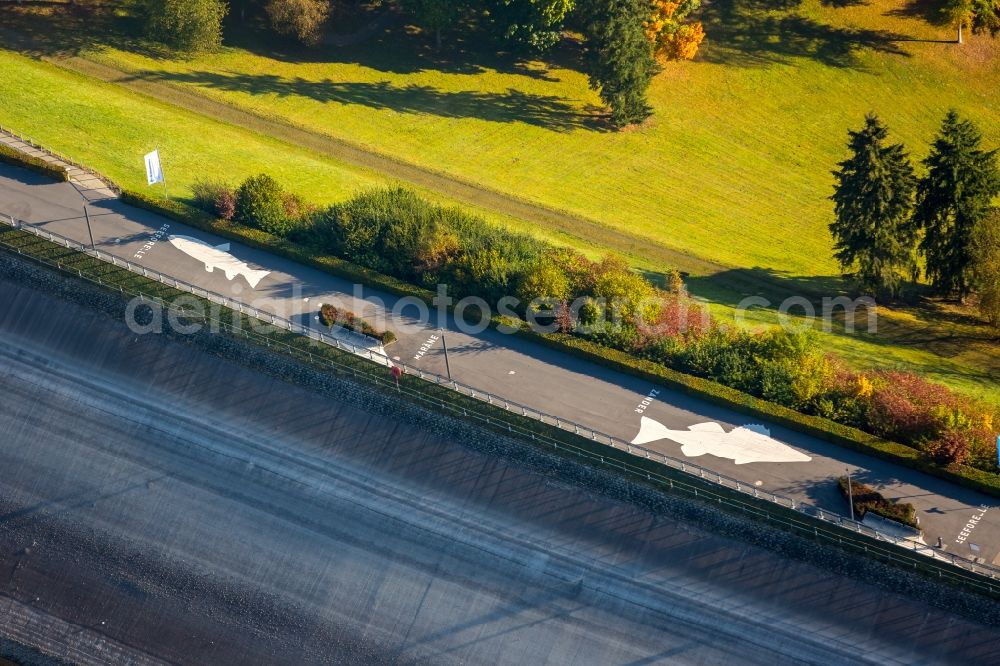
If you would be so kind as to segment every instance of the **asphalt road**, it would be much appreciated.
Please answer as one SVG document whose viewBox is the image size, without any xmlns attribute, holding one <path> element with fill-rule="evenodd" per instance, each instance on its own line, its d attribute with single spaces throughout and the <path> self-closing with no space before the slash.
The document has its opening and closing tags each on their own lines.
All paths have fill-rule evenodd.
<svg viewBox="0 0 1000 666">
<path fill-rule="evenodd" d="M 119 323 L 0 280 L 0 483 L 0 637 L 14 638 L 83 664 L 606 664 L 959 664 L 1000 662 L 1000 631 L 833 574 L 550 479 L 408 425 L 283 383 L 158 336 L 133 336 Z"/>
<path fill-rule="evenodd" d="M 96 245 L 121 257 L 281 316 L 307 322 L 315 321 L 320 302 L 335 302 L 376 321 L 383 319 L 399 334 L 399 341 L 388 347 L 388 353 L 411 365 L 443 375 L 446 371 L 437 322 L 419 323 L 411 307 L 391 316 L 397 297 L 365 290 L 362 295 L 375 301 L 361 305 L 353 301 L 354 286 L 345 281 L 258 250 L 231 243 L 231 254 L 254 269 L 270 272 L 254 289 L 241 274 L 228 279 L 222 270 L 207 271 L 204 264 L 168 242 L 169 235 L 185 235 L 216 246 L 227 241 L 113 200 L 96 200 L 87 205 Z M 637 436 L 642 415 L 679 430 L 704 421 L 715 421 L 728 429 L 747 424 L 749 419 L 737 413 L 490 329 L 474 335 L 460 331 L 449 318 L 444 324 L 453 376 L 466 384 L 627 440 Z M 1000 564 L 1000 509 L 994 499 L 904 467 L 844 449 L 766 422 L 773 437 L 812 457 L 809 462 L 736 464 L 731 460 L 706 454 L 690 461 L 767 490 L 844 514 L 848 507 L 836 488 L 836 478 L 849 469 L 856 479 L 880 489 L 885 495 L 914 503 L 928 542 L 933 545 L 940 536 L 947 549 L 971 556 L 970 544 L 976 544 L 984 560 Z M 53 183 L 21 169 L 0 165 L 0 211 L 85 243 L 90 241 L 83 209 L 85 197 L 70 183 Z M 677 458 L 686 458 L 676 443 L 664 439 L 646 446 Z M 964 543 L 957 538 L 973 516 L 983 514 Z M 655 390 L 655 395 L 645 406 L 643 402 Z"/>
</svg>

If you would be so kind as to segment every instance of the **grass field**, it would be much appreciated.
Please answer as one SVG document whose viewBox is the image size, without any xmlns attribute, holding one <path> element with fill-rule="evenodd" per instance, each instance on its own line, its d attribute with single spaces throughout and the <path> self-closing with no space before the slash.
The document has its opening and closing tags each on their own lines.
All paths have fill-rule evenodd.
<svg viewBox="0 0 1000 666">
<path fill-rule="evenodd" d="M 831 169 L 844 155 L 847 128 L 858 125 L 867 111 L 876 110 L 919 159 L 948 106 L 979 122 L 989 145 L 1000 146 L 1000 45 L 976 36 L 959 48 L 951 31 L 926 22 L 922 5 L 905 0 L 880 0 L 848 6 L 824 0 L 789 1 L 782 10 L 766 10 L 751 0 L 716 0 L 705 9 L 708 39 L 696 61 L 669 65 L 650 90 L 656 114 L 648 125 L 621 133 L 607 132 L 571 47 L 552 62 L 522 62 L 479 55 L 458 41 L 438 55 L 397 27 L 376 40 L 356 46 L 305 51 L 265 47 L 254 30 L 234 31 L 222 53 L 188 59 L 171 57 L 110 33 L 57 34 L 35 14 L 14 27 L 41 39 L 47 56 L 70 52 L 129 73 L 143 81 L 178 86 L 210 100 L 357 145 L 419 167 L 570 214 L 572 221 L 543 226 L 481 208 L 491 219 L 596 253 L 612 229 L 641 239 L 628 249 L 633 264 L 655 276 L 666 268 L 661 250 L 679 251 L 705 260 L 706 271 L 693 271 L 689 287 L 725 319 L 742 295 L 836 294 L 840 290 L 826 226 L 830 218 Z M 97 166 L 127 186 L 142 180 L 133 158 L 158 140 L 180 193 L 198 173 L 236 178 L 265 169 L 311 200 L 324 203 L 388 178 L 382 174 L 177 109 L 111 86 L 1 51 L 0 92 L 5 100 L 0 120 Z M 969 393 L 1000 402 L 1000 356 L 994 334 L 956 307 L 926 305 L 883 312 L 878 336 L 823 335 L 824 344 L 860 366 L 894 366 L 917 370 Z M 756 321 L 774 322 L 773 310 L 757 310 Z"/>
<path fill-rule="evenodd" d="M 499 62 L 462 51 L 437 59 L 422 52 L 421 43 L 392 33 L 384 41 L 349 48 L 285 53 L 259 49 L 253 35 L 243 37 L 247 46 L 193 59 L 165 59 L 109 47 L 94 47 L 96 57 L 146 78 L 192 87 L 213 98 L 367 146 L 379 152 L 548 205 L 729 266 L 776 268 L 799 276 L 835 273 L 826 226 L 830 216 L 831 169 L 844 154 L 847 128 L 860 125 L 865 113 L 875 109 L 919 158 L 950 105 L 981 124 L 991 145 L 1000 145 L 1000 110 L 995 103 L 1000 81 L 1000 50 L 987 38 L 972 38 L 966 46 L 922 40 L 952 39 L 951 31 L 930 26 L 918 17 L 887 15 L 906 8 L 906 0 L 873 0 L 870 5 L 833 8 L 811 0 L 785 11 L 766 12 L 744 0 L 717 0 L 711 3 L 706 28 L 709 39 L 696 62 L 669 65 L 650 91 L 656 114 L 648 126 L 624 133 L 607 132 L 592 111 L 599 102 L 576 63 Z"/>
</svg>

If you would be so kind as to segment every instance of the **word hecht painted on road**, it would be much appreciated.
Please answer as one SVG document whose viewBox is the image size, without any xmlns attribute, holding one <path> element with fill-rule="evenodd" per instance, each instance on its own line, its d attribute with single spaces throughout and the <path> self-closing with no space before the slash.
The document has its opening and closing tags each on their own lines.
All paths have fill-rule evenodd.
<svg viewBox="0 0 1000 666">
<path fill-rule="evenodd" d="M 664 439 L 668 439 L 681 444 L 681 450 L 686 456 L 693 457 L 709 454 L 733 460 L 737 464 L 757 462 L 807 462 L 812 458 L 772 438 L 767 427 L 755 424 L 738 427 L 728 432 L 719 424 L 714 422 L 701 423 L 689 426 L 688 430 L 673 430 L 644 415 L 641 419 L 640 432 L 631 442 L 638 445 Z"/>
<path fill-rule="evenodd" d="M 963 528 L 956 539 L 956 543 L 964 543 L 981 520 L 989 507 L 985 505 L 981 505 L 979 508 L 979 513 L 972 516 L 967 524 Z"/>
<path fill-rule="evenodd" d="M 171 235 L 168 239 L 173 246 L 204 264 L 207 272 L 212 272 L 216 268 L 222 269 L 227 279 L 232 280 L 238 275 L 242 275 L 253 289 L 261 282 L 271 271 L 251 269 L 249 265 L 233 256 L 229 251 L 230 247 L 229 243 L 225 243 L 215 246 L 195 238 L 182 235 Z"/>
<path fill-rule="evenodd" d="M 136 259 L 142 258 L 148 251 L 152 249 L 157 242 L 163 237 L 170 225 L 168 224 L 164 224 L 152 234 L 150 240 L 137 250 L 133 257 Z"/>
</svg>

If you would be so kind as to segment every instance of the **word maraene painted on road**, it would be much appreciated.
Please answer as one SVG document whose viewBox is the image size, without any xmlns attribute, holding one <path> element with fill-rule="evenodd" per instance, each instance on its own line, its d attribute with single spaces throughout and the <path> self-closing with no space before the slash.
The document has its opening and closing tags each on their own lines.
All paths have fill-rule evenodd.
<svg viewBox="0 0 1000 666">
<path fill-rule="evenodd" d="M 636 414 L 643 414 L 646 409 L 650 406 L 653 400 L 658 394 L 660 391 L 659 389 L 653 388 L 641 402 L 634 410 Z"/>
<path fill-rule="evenodd" d="M 956 539 L 956 543 L 964 543 L 981 520 L 989 507 L 985 505 L 981 505 L 979 508 L 979 512 L 971 517 L 969 521 L 964 527 Z"/>
<path fill-rule="evenodd" d="M 440 336 L 435 335 L 431 335 L 424 343 L 422 343 L 417 352 L 412 359 L 419 360 L 423 356 L 431 349 L 435 342 L 439 340 Z"/>
<path fill-rule="evenodd" d="M 162 239 L 170 225 L 169 223 L 164 224 L 151 235 L 150 240 L 145 243 L 140 249 L 136 251 L 133 258 L 138 259 L 142 258 L 144 254 L 151 250 L 158 241 Z"/>
</svg>

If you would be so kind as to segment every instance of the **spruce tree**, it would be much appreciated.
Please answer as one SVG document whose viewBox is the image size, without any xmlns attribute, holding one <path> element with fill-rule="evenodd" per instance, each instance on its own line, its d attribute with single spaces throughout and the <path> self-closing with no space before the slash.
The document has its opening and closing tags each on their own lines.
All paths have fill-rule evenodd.
<svg viewBox="0 0 1000 666">
<path fill-rule="evenodd" d="M 912 166 L 901 144 L 886 145 L 887 129 L 874 114 L 868 114 L 863 129 L 849 132 L 851 156 L 839 164 L 840 169 L 833 172 L 836 179 L 834 200 L 836 220 L 829 226 L 835 240 L 835 255 L 844 273 L 853 275 L 862 289 L 877 296 L 897 297 L 904 279 L 916 272 L 913 251 L 915 233 L 910 223 L 916 182 Z"/>
<path fill-rule="evenodd" d="M 995 150 L 987 152 L 980 149 L 981 134 L 973 123 L 961 119 L 952 109 L 946 116 L 939 134 L 933 144 L 931 153 L 924 161 L 929 173 L 918 182 L 917 205 L 914 221 L 925 232 L 920 247 L 925 259 L 927 276 L 934 287 L 944 295 L 968 296 L 971 286 L 971 241 L 973 229 L 989 213 L 992 200 L 1000 193 L 1000 179 Z"/>
<path fill-rule="evenodd" d="M 650 40 L 646 36 L 643 25 L 650 13 L 649 0 L 590 0 L 586 30 L 591 85 L 598 90 L 602 100 L 611 108 L 611 123 L 620 128 L 643 120 L 652 114 L 645 93 L 658 69 Z"/>
</svg>

